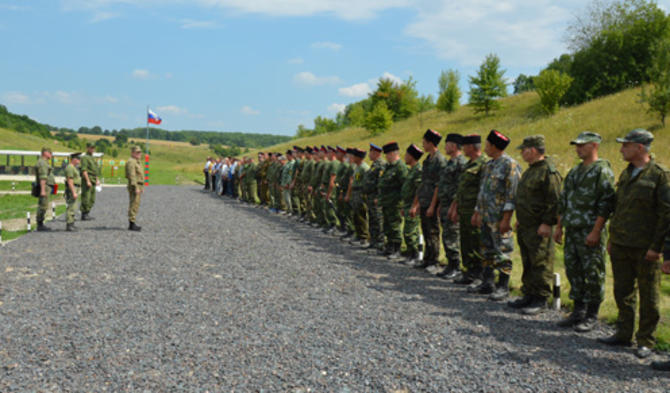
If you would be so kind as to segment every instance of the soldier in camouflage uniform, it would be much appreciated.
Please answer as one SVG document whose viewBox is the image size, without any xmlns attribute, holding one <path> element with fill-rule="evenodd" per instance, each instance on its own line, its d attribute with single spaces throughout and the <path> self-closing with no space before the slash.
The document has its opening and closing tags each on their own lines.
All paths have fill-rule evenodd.
<svg viewBox="0 0 670 393">
<path fill-rule="evenodd" d="M 293 202 L 292 193 L 290 188 L 293 181 L 296 165 L 292 150 L 287 150 L 286 154 L 281 161 L 283 164 L 279 178 L 280 179 L 279 184 L 280 190 L 282 194 L 282 199 L 286 208 L 287 209 L 281 213 L 284 214 L 291 214 L 293 210 Z"/>
<path fill-rule="evenodd" d="M 559 203 L 559 219 L 553 239 L 560 244 L 565 232 L 564 261 L 567 277 L 570 284 L 570 297 L 574 303 L 573 312 L 557 324 L 562 327 L 574 327 L 577 332 L 587 332 L 593 329 L 596 323 L 600 305 L 604 299 L 606 271 L 605 260 L 605 243 L 606 235 L 605 224 L 613 209 L 615 196 L 613 171 L 609 162 L 598 158 L 598 149 L 602 139 L 599 134 L 587 131 L 580 133 L 576 140 L 570 142 L 575 146 L 577 154 L 582 162 L 570 170 L 564 181 Z"/>
<path fill-rule="evenodd" d="M 343 234 L 340 240 L 348 240 L 353 236 L 354 232 L 353 224 L 351 214 L 351 206 L 349 202 L 345 200 L 346 195 L 350 184 L 354 169 L 351 160 L 352 152 L 350 148 L 344 149 L 338 146 L 338 160 L 340 160 L 340 167 L 336 176 L 336 183 L 337 187 L 336 198 L 336 202 L 338 217 L 340 224 L 340 230 Z"/>
<path fill-rule="evenodd" d="M 322 204 L 324 223 L 323 233 L 334 234 L 338 225 L 338 221 L 334 198 L 336 189 L 336 177 L 340 164 L 340 163 L 336 158 L 336 149 L 330 146 L 327 147 L 328 152 L 327 154 L 328 158 L 327 165 L 324 165 L 321 182 Z"/>
<path fill-rule="evenodd" d="M 310 192 L 312 196 L 312 203 L 313 217 L 312 226 L 322 226 L 324 222 L 322 206 L 322 200 L 320 190 L 321 182 L 324 166 L 327 164 L 326 159 L 326 150 L 325 145 L 318 149 L 315 166 L 310 181 Z"/>
<path fill-rule="evenodd" d="M 455 197 L 460 176 L 467 162 L 467 160 L 461 152 L 462 140 L 462 135 L 453 133 L 447 135 L 445 142 L 445 154 L 449 157 L 446 166 L 440 175 L 438 186 L 438 201 L 439 205 L 438 209 L 442 231 L 442 242 L 445 252 L 448 265 L 436 276 L 447 279 L 452 279 L 459 273 L 460 259 L 459 234 L 459 224 L 449 219 L 449 209 Z"/>
<path fill-rule="evenodd" d="M 485 164 L 481 177 L 481 182 L 474 214 L 471 223 L 481 229 L 482 255 L 485 265 L 482 284 L 476 287 L 470 286 L 468 291 L 483 294 L 492 294 L 488 299 L 496 301 L 503 300 L 509 295 L 509 278 L 512 268 L 511 252 L 513 251 L 513 236 L 511 226 L 511 220 L 515 205 L 516 190 L 521 173 L 519 163 L 503 152 L 511 140 L 496 130 L 492 130 L 488 135 L 485 150 L 486 154 L 492 159 Z M 499 270 L 499 279 L 494 288 L 495 276 L 495 270 Z"/>
<path fill-rule="evenodd" d="M 379 250 L 383 250 L 384 240 L 384 235 L 382 231 L 383 225 L 383 217 L 381 207 L 377 202 L 378 185 L 379 179 L 384 169 L 385 163 L 381 157 L 382 148 L 377 145 L 370 143 L 369 157 L 372 162 L 370 169 L 366 174 L 364 188 L 364 192 L 367 200 L 370 241 L 370 248 L 374 248 Z"/>
<path fill-rule="evenodd" d="M 77 166 L 80 162 L 80 158 L 81 152 L 70 154 L 70 161 L 65 170 L 65 190 L 64 194 L 67 206 L 66 215 L 66 231 L 77 231 L 75 224 L 75 215 L 79 205 L 79 201 L 81 181 L 81 177 Z"/>
<path fill-rule="evenodd" d="M 522 292 L 524 296 L 508 303 L 510 307 L 521 310 L 524 315 L 535 315 L 539 313 L 545 308 L 547 300 L 551 296 L 554 266 L 553 226 L 557 223 L 558 215 L 558 203 L 562 178 L 551 160 L 545 157 L 545 139 L 543 135 L 525 137 L 519 148 L 524 161 L 530 165 L 523 173 L 518 185 L 515 202 L 517 223 L 517 241 L 520 249 L 523 266 L 522 281 Z"/>
<path fill-rule="evenodd" d="M 399 150 L 399 145 L 395 142 L 391 142 L 383 145 L 383 151 L 386 157 L 387 163 L 381 176 L 378 183 L 378 193 L 377 200 L 382 209 L 383 219 L 383 231 L 387 241 L 383 254 L 390 259 L 400 259 L 400 250 L 402 243 L 402 202 L 401 193 L 397 192 L 401 190 L 407 176 L 407 167 L 404 162 L 400 159 Z"/>
<path fill-rule="evenodd" d="M 350 244 L 359 244 L 363 247 L 369 246 L 370 235 L 368 228 L 368 214 L 366 196 L 364 191 L 365 183 L 369 169 L 368 164 L 363 161 L 367 153 L 359 148 L 352 149 L 352 153 L 354 170 L 345 200 L 351 204 L 352 212 L 352 219 L 356 236 L 350 242 Z"/>
<path fill-rule="evenodd" d="M 300 175 L 304 168 L 305 161 L 304 156 L 304 150 L 300 147 L 294 145 L 295 157 L 295 167 L 292 182 L 289 188 L 291 193 L 292 201 L 292 210 L 291 214 L 297 217 L 300 217 L 302 210 L 302 183 Z"/>
<path fill-rule="evenodd" d="M 423 149 L 427 154 L 422 166 L 422 178 L 421 183 L 409 214 L 415 218 L 420 213 L 422 231 L 425 243 L 425 253 L 423 262 L 415 266 L 417 268 L 426 268 L 437 264 L 440 250 L 440 231 L 437 212 L 438 204 L 438 184 L 441 174 L 446 167 L 447 161 L 437 148 L 443 136 L 436 131 L 430 129 L 425 132 L 423 139 Z"/>
<path fill-rule="evenodd" d="M 405 242 L 407 259 L 405 263 L 410 266 L 414 266 L 421 263 L 419 259 L 419 228 L 420 222 L 418 217 L 409 215 L 417 191 L 421 183 L 422 171 L 422 167 L 419 161 L 424 152 L 412 143 L 408 148 L 404 158 L 405 162 L 410 168 L 401 189 L 402 212 L 404 221 L 403 230 L 403 237 Z"/>
<path fill-rule="evenodd" d="M 315 164 L 312 157 L 313 151 L 312 147 L 307 146 L 305 150 L 304 166 L 300 173 L 300 177 L 302 186 L 301 193 L 302 191 L 302 204 L 301 209 L 302 215 L 299 221 L 302 222 L 310 221 L 312 219 L 311 196 L 309 189 L 309 184 Z"/>
<path fill-rule="evenodd" d="M 101 184 L 99 178 L 101 174 L 101 169 L 94 155 L 96 146 L 93 142 L 87 142 L 87 153 L 81 156 L 80 168 L 82 179 L 82 188 L 80 198 L 81 221 L 93 220 L 89 215 L 95 203 L 96 197 L 96 186 Z"/>
<path fill-rule="evenodd" d="M 460 247 L 463 265 L 466 271 L 453 278 L 456 284 L 479 286 L 482 282 L 483 260 L 481 254 L 481 236 L 480 229 L 472 224 L 471 219 L 475 210 L 483 166 L 486 162 L 481 150 L 481 135 L 473 134 L 462 137 L 463 153 L 469 158 L 460 177 L 455 199 L 449 210 L 449 219 L 453 222 L 459 222 Z"/>
<path fill-rule="evenodd" d="M 49 161 L 52 157 L 52 152 L 50 148 L 43 147 L 41 151 L 41 155 L 37 162 L 35 167 L 36 183 L 39 187 L 40 191 L 38 199 L 38 208 L 36 216 L 38 231 L 48 231 L 51 229 L 44 224 L 48 207 L 51 191 L 55 184 L 55 180 Z"/>
<path fill-rule="evenodd" d="M 642 129 L 632 130 L 625 138 L 617 138 L 617 142 L 622 143 L 621 151 L 623 158 L 629 165 L 620 176 L 616 186 L 616 201 L 610 225 L 610 236 L 608 248 L 611 258 L 614 283 L 614 295 L 619 312 L 616 333 L 612 336 L 598 340 L 609 345 L 629 345 L 634 334 L 635 322 L 636 288 L 640 299 L 640 311 L 639 326 L 636 337 L 638 347 L 636 353 L 639 358 L 645 358 L 651 355 L 655 342 L 654 334 L 659 320 L 660 255 L 663 250 L 664 242 L 670 228 L 670 195 L 669 174 L 667 170 L 656 163 L 649 153 L 654 134 Z"/>
<path fill-rule="evenodd" d="M 258 196 L 257 178 L 256 174 L 258 167 L 253 161 L 250 157 L 246 159 L 247 165 L 245 171 L 246 175 L 245 176 L 246 186 L 248 201 L 249 202 L 255 205 L 260 204 L 260 200 Z"/>
<path fill-rule="evenodd" d="M 269 199 L 269 195 L 267 178 L 267 174 L 269 167 L 271 154 L 262 153 L 263 155 L 263 160 L 261 163 L 259 160 L 259 165 L 257 173 L 257 178 L 259 190 L 259 198 L 261 202 L 261 205 L 266 206 L 266 207 L 270 205 Z"/>
</svg>

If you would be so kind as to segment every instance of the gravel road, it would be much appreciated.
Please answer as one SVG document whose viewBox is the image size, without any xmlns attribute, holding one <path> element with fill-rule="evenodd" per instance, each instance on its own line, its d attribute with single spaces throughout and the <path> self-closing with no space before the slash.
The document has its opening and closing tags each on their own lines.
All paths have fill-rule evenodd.
<svg viewBox="0 0 670 393">
<path fill-rule="evenodd" d="M 82 231 L 72 234 L 64 232 L 63 216 L 49 225 L 56 231 L 27 235 L 0 248 L 0 391 L 59 391 L 245 392 L 666 392 L 670 384 L 667 375 L 650 370 L 647 361 L 639 361 L 629 349 L 613 349 L 596 343 L 594 338 L 610 331 L 605 326 L 585 336 L 554 327 L 559 315 L 549 311 L 537 317 L 524 317 L 435 277 L 348 247 L 333 238 L 287 218 L 201 192 L 197 187 L 150 187 L 144 196 L 138 222 L 144 228 L 140 234 L 126 231 L 127 193 L 122 189 L 105 189 L 91 215 L 97 220 L 78 224 Z"/>
</svg>

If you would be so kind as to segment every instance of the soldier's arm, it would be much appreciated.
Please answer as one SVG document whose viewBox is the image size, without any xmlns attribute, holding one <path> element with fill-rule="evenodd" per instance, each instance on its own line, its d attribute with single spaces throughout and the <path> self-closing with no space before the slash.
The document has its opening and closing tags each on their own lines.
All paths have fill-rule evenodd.
<svg viewBox="0 0 670 393">
<path fill-rule="evenodd" d="M 596 206 L 598 216 L 607 219 L 610 217 L 614 210 L 616 196 L 614 174 L 610 168 L 603 168 L 600 173 L 596 190 L 597 203 Z"/>
<path fill-rule="evenodd" d="M 560 195 L 561 179 L 559 174 L 557 172 L 549 174 L 547 191 L 545 196 L 546 206 L 545 211 L 542 216 L 542 222 L 547 225 L 552 226 L 557 223 L 558 207 Z"/>
<path fill-rule="evenodd" d="M 72 196 L 75 200 L 77 198 L 77 194 L 74 186 L 73 179 L 72 177 L 67 177 L 66 180 L 68 187 L 70 190 Z"/>
<path fill-rule="evenodd" d="M 515 210 L 515 203 L 516 193 L 518 185 L 520 178 L 520 169 L 518 164 L 514 163 L 508 168 L 507 179 L 507 186 L 505 192 L 505 201 L 503 207 L 503 211 L 506 212 Z"/>
<path fill-rule="evenodd" d="M 670 192 L 669 173 L 665 171 L 660 178 L 656 196 L 657 199 L 658 219 L 656 223 L 656 228 L 650 248 L 650 250 L 659 253 L 663 250 L 663 246 L 670 231 Z"/>
</svg>

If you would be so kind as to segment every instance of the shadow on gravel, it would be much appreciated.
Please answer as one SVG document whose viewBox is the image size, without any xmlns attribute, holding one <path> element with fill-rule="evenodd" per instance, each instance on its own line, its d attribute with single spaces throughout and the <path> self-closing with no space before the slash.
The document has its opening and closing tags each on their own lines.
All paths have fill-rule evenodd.
<svg viewBox="0 0 670 393">
<path fill-rule="evenodd" d="M 292 240 L 316 253 L 328 254 L 327 258 L 335 263 L 362 271 L 358 278 L 369 282 L 369 288 L 382 292 L 388 291 L 406 293 L 408 302 L 427 302 L 443 310 L 435 315 L 447 318 L 458 317 L 470 322 L 472 326 L 484 326 L 483 330 L 457 329 L 458 333 L 464 336 L 493 338 L 514 348 L 496 354 L 497 361 L 501 364 L 511 362 L 523 365 L 541 361 L 551 362 L 568 371 L 607 378 L 613 381 L 628 380 L 632 378 L 658 378 L 659 374 L 651 370 L 647 364 L 637 361 L 630 348 L 610 348 L 597 343 L 593 337 L 579 335 L 568 329 L 562 329 L 555 326 L 560 316 L 555 312 L 550 312 L 551 320 L 522 316 L 506 307 L 505 303 L 488 302 L 485 297 L 467 293 L 464 288 L 418 270 L 390 261 L 385 258 L 351 246 L 334 237 L 326 235 L 319 230 L 297 222 L 292 218 L 272 214 L 267 211 L 226 198 L 221 198 L 224 202 L 258 216 L 276 226 L 275 230 L 289 234 Z M 598 351 L 620 354 L 620 356 L 598 356 Z M 607 328 L 601 327 L 600 333 L 607 334 Z"/>
</svg>

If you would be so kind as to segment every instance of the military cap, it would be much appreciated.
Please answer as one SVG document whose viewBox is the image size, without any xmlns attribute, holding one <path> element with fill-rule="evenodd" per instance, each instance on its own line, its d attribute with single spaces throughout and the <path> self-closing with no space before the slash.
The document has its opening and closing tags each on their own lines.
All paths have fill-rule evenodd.
<svg viewBox="0 0 670 393">
<path fill-rule="evenodd" d="M 481 142 L 481 136 L 477 134 L 470 134 L 472 135 L 467 135 L 462 137 L 462 145 L 476 144 L 480 144 Z"/>
<path fill-rule="evenodd" d="M 577 138 L 571 141 L 570 142 L 571 145 L 580 145 L 593 142 L 594 143 L 601 143 L 602 139 L 601 135 L 597 133 L 588 131 L 584 131 L 579 134 Z"/>
<path fill-rule="evenodd" d="M 86 147 L 88 148 L 92 147 L 96 147 L 96 146 L 94 142 L 90 142 L 90 141 L 86 143 Z"/>
<path fill-rule="evenodd" d="M 373 143 L 370 143 L 370 150 L 376 150 L 374 151 L 382 152 L 383 150 L 381 147 Z"/>
<path fill-rule="evenodd" d="M 628 142 L 637 143 L 645 145 L 649 145 L 653 142 L 654 138 L 652 133 L 642 128 L 638 128 L 631 131 L 623 138 L 617 138 L 616 141 L 620 143 L 624 143 Z"/>
<path fill-rule="evenodd" d="M 313 151 L 313 149 L 312 148 L 308 146 L 309 147 L 305 147 L 307 148 L 305 149 L 307 153 L 311 154 Z"/>
<path fill-rule="evenodd" d="M 286 151 L 286 155 L 293 155 L 293 150 L 290 150 L 290 149 Z"/>
<path fill-rule="evenodd" d="M 399 146 L 397 142 L 389 142 L 383 146 L 383 151 L 385 154 L 388 153 L 392 152 L 397 151 L 399 150 Z"/>
<path fill-rule="evenodd" d="M 414 159 L 418 161 L 424 153 L 423 151 L 414 144 L 411 144 L 407 149 L 407 153 L 411 155 Z"/>
<path fill-rule="evenodd" d="M 320 150 L 323 152 L 327 152 L 327 150 L 326 146 L 322 145 L 321 144 Z"/>
<path fill-rule="evenodd" d="M 329 144 L 327 147 L 328 152 L 336 152 L 337 150 L 331 146 Z"/>
<path fill-rule="evenodd" d="M 445 140 L 447 142 L 452 142 L 460 145 L 464 144 L 462 142 L 463 137 L 461 134 L 455 133 L 448 133 Z"/>
<path fill-rule="evenodd" d="M 279 155 L 278 158 L 278 160 L 283 161 L 287 160 L 286 156 L 283 155 Z"/>
<path fill-rule="evenodd" d="M 319 147 L 315 145 L 314 147 L 313 145 L 313 150 L 314 152 L 318 152 L 319 151 Z"/>
<path fill-rule="evenodd" d="M 367 153 L 367 152 L 361 149 L 357 148 L 356 148 L 354 149 L 353 150 L 353 155 L 359 158 L 364 159 Z"/>
<path fill-rule="evenodd" d="M 346 154 L 347 152 L 344 148 L 338 145 L 337 144 L 336 149 L 337 151 L 341 153 Z"/>
<path fill-rule="evenodd" d="M 141 149 L 137 146 L 132 146 L 131 148 L 131 152 L 133 153 L 137 152 L 141 152 Z"/>
<path fill-rule="evenodd" d="M 300 147 L 299 147 L 295 145 L 293 146 L 293 150 L 299 151 Z"/>
<path fill-rule="evenodd" d="M 352 148 L 346 148 L 345 153 L 348 154 L 352 154 L 353 156 L 354 149 Z"/>
<path fill-rule="evenodd" d="M 506 136 L 496 130 L 491 130 L 487 138 L 487 141 L 500 150 L 504 150 L 510 144 L 510 139 Z"/>
<path fill-rule="evenodd" d="M 70 159 L 75 159 L 80 158 L 80 157 L 82 153 L 83 152 L 77 152 L 70 154 Z"/>
<path fill-rule="evenodd" d="M 430 129 L 428 129 L 425 133 L 423 137 L 423 138 L 431 143 L 436 146 L 439 145 L 440 141 L 441 141 L 442 137 L 440 133 L 434 130 Z"/>
<path fill-rule="evenodd" d="M 545 139 L 544 135 L 532 135 L 534 136 L 529 136 L 524 138 L 522 144 L 518 146 L 518 149 L 529 148 L 545 149 Z"/>
<path fill-rule="evenodd" d="M 41 150 L 41 152 L 42 154 L 46 152 L 52 153 L 52 149 L 48 147 L 43 147 Z"/>
</svg>

